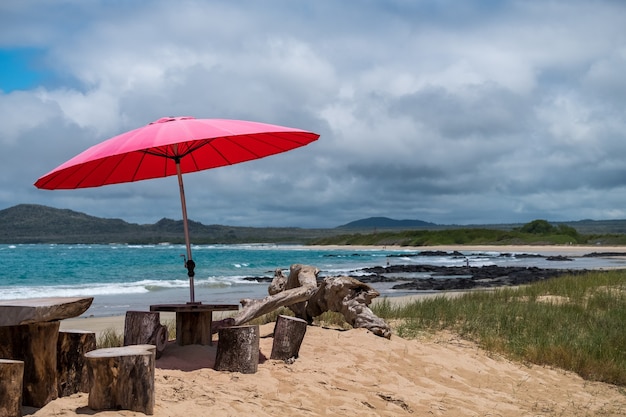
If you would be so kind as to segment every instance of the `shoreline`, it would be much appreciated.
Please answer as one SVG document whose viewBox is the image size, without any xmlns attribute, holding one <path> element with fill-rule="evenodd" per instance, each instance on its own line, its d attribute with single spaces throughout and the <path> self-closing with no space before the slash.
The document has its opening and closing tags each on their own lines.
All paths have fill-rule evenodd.
<svg viewBox="0 0 626 417">
<path fill-rule="evenodd" d="M 536 253 L 541 255 L 552 256 L 558 255 L 574 257 L 592 253 L 623 253 L 626 258 L 626 246 L 611 246 L 565 245 L 561 246 L 551 245 L 449 245 L 427 246 L 407 246 L 349 245 L 313 245 L 301 247 L 305 249 L 356 250 L 397 251 L 418 252 L 429 251 L 490 252 L 513 253 Z M 97 337 L 105 331 L 111 329 L 123 334 L 125 315 L 113 314 L 109 316 L 82 316 L 61 321 L 61 330 L 73 330 L 71 329 L 94 331 Z M 437 296 L 456 297 L 468 291 L 488 290 L 488 288 L 478 288 L 469 290 L 445 290 L 434 292 L 419 292 L 414 294 L 393 296 L 386 294 L 373 300 L 374 304 L 384 299 L 395 304 L 404 304 L 417 300 Z M 161 321 L 175 323 L 175 314 L 161 312 Z M 610 267 L 603 267 L 602 269 L 613 269 Z"/>
<path fill-rule="evenodd" d="M 496 252 L 511 252 L 515 253 L 524 252 L 530 252 L 549 255 L 558 254 L 573 256 L 596 252 L 614 252 L 623 253 L 626 257 L 626 246 L 575 245 L 443 245 L 421 246 L 378 245 L 309 245 L 302 248 L 321 249 L 328 249 L 347 250 L 351 249 L 362 250 L 384 250 L 407 251 L 423 252 L 424 251 L 457 251 L 462 252 L 473 251 Z"/>
<path fill-rule="evenodd" d="M 110 316 L 86 317 L 78 317 L 65 319 L 60 321 L 60 331 L 67 331 L 78 330 L 94 332 L 97 338 L 106 331 L 112 330 L 122 335 L 124 334 L 125 315 L 112 315 Z M 372 300 L 372 305 L 385 301 L 395 305 L 404 305 L 415 301 L 442 296 L 453 298 L 460 296 L 470 291 L 487 291 L 491 289 L 479 288 L 470 290 L 458 290 L 440 291 L 435 293 L 427 292 L 392 297 L 384 296 L 378 297 Z M 160 312 L 160 321 L 169 325 L 175 325 L 176 313 L 168 312 Z M 218 320 L 236 312 L 222 312 L 216 311 L 214 314 L 214 320 Z"/>
</svg>

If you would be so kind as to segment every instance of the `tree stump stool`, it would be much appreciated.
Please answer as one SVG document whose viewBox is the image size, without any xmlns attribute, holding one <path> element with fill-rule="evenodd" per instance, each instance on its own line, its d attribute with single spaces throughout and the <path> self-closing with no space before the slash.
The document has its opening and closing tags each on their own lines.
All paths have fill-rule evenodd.
<svg viewBox="0 0 626 417">
<path fill-rule="evenodd" d="M 127 311 L 125 316 L 124 339 L 123 346 L 146 344 L 154 345 L 156 348 L 156 359 L 160 358 L 165 348 L 168 341 L 168 331 L 166 326 L 160 323 L 160 312 Z"/>
<path fill-rule="evenodd" d="M 88 403 L 89 408 L 96 410 L 122 409 L 141 412 L 151 416 L 154 412 L 155 399 L 154 390 L 155 364 L 155 352 L 152 345 L 133 345 L 129 346 L 94 350 L 85 354 L 90 381 Z"/>
<path fill-rule="evenodd" d="M 85 353 L 96 349 L 96 337 L 94 332 L 79 330 L 59 331 L 57 346 L 57 372 L 58 386 L 57 388 L 59 397 L 68 396 L 78 392 L 88 392 L 89 388 L 89 383 L 87 367 L 84 357 Z"/>
<path fill-rule="evenodd" d="M 276 322 L 274 330 L 274 337 L 270 359 L 282 360 L 287 362 L 298 358 L 300 348 L 307 329 L 308 324 L 305 320 L 289 316 L 279 315 Z"/>
<path fill-rule="evenodd" d="M 219 336 L 214 369 L 218 371 L 225 371 L 238 372 L 246 374 L 256 373 L 258 368 L 259 356 L 259 325 L 248 325 L 246 326 L 236 326 L 219 329 L 218 334 Z"/>
<path fill-rule="evenodd" d="M 41 322 L 11 326 L 0 326 L 0 357 L 24 362 L 23 391 L 22 405 L 40 408 L 57 398 L 57 344 L 60 322 L 55 320 L 50 322 Z"/>
<path fill-rule="evenodd" d="M 24 372 L 24 361 L 6 359 L 0 359 L 0 417 L 22 417 L 23 376 Z"/>
</svg>

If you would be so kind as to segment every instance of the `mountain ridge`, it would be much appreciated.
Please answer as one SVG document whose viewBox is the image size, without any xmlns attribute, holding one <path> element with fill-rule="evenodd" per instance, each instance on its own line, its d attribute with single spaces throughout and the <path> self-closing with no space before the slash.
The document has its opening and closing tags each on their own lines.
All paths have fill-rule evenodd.
<svg viewBox="0 0 626 417">
<path fill-rule="evenodd" d="M 23 243 L 157 243 L 165 242 L 184 243 L 183 221 L 163 218 L 153 224 L 142 224 L 130 223 L 118 218 L 101 218 L 68 209 L 61 209 L 35 204 L 20 204 L 0 211 L 0 243 L 18 244 Z M 404 229 L 461 229 L 484 228 L 508 230 L 521 226 L 521 224 L 462 225 L 443 225 L 417 220 L 396 220 L 386 217 L 372 217 L 358 220 L 333 228 L 308 229 L 295 227 L 246 227 L 215 225 L 206 225 L 189 219 L 189 229 L 192 242 L 196 244 L 269 243 L 294 243 L 303 244 L 316 239 L 348 233 L 369 233 L 385 231 L 398 231 Z M 626 220 L 587 220 L 551 223 L 571 225 L 581 234 L 626 234 Z"/>
<path fill-rule="evenodd" d="M 407 219 L 401 220 L 397 220 L 386 217 L 370 217 L 364 219 L 356 220 L 337 227 L 338 228 L 346 229 L 363 228 L 407 228 L 430 227 L 434 227 L 438 226 L 437 224 L 419 220 L 413 220 Z"/>
<path fill-rule="evenodd" d="M 0 243 L 159 243 L 163 242 L 184 243 L 184 230 L 182 220 L 162 219 L 153 224 L 143 224 L 129 223 L 121 219 L 101 218 L 68 209 L 61 209 L 35 204 L 20 204 L 0 211 Z M 189 219 L 188 223 L 191 241 L 198 244 L 221 243 L 263 243 L 267 242 L 300 243 L 312 239 L 331 235 L 326 229 L 302 229 L 293 227 L 271 228 L 241 227 L 203 224 Z"/>
</svg>

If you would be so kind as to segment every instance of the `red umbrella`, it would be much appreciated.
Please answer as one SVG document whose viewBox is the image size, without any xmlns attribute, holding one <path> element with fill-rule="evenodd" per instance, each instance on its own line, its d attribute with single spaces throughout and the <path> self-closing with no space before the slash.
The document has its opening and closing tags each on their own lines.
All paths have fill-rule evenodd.
<svg viewBox="0 0 626 417">
<path fill-rule="evenodd" d="M 37 180 L 34 186 L 44 189 L 70 189 L 96 187 L 104 185 L 137 181 L 174 175 L 178 176 L 187 254 L 185 263 L 190 281 L 190 302 L 195 302 L 193 278 L 195 265 L 191 252 L 182 174 L 253 160 L 280 153 L 306 145 L 318 139 L 319 135 L 303 130 L 255 122 L 223 119 L 196 119 L 192 117 L 166 117 L 139 128 L 111 138 L 86 150 Z"/>
</svg>

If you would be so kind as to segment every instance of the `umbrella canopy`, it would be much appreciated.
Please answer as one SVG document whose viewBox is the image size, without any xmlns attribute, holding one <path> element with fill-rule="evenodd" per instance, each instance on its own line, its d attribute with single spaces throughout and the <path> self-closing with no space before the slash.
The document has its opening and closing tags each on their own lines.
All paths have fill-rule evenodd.
<svg viewBox="0 0 626 417">
<path fill-rule="evenodd" d="M 187 251 L 186 266 L 190 280 L 190 301 L 195 303 L 193 280 L 195 264 L 191 253 L 182 174 L 244 162 L 288 151 L 308 144 L 318 139 L 318 134 L 298 129 L 256 122 L 225 119 L 198 119 L 191 117 L 165 117 L 140 128 L 121 134 L 91 147 L 35 181 L 35 187 L 48 190 L 87 188 L 178 175 L 179 186 Z"/>
</svg>

